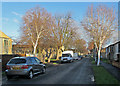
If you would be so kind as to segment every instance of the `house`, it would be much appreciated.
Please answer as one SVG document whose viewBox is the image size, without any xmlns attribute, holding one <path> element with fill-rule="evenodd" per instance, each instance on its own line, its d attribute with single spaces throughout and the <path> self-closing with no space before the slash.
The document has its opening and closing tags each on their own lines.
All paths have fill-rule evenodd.
<svg viewBox="0 0 120 86">
<path fill-rule="evenodd" d="M 120 68 L 120 41 L 119 41 L 115 43 L 110 45 L 107 47 L 106 48 L 106 56 L 108 60 L 109 58 L 110 63 L 115 66 Z"/>
<path fill-rule="evenodd" d="M 106 48 L 106 56 L 109 60 L 114 61 L 112 60 L 116 61 L 120 61 L 120 41 L 119 41 L 115 43 L 110 45 L 107 47 Z"/>
<path fill-rule="evenodd" d="M 17 44 L 16 45 L 12 45 L 13 49 L 12 47 L 13 54 L 32 54 L 33 52 L 33 47 L 31 45 L 27 45 Z"/>
<path fill-rule="evenodd" d="M 0 32 L 0 54 L 12 54 L 12 39 L 6 35 L 6 34 L 1 31 Z"/>
<path fill-rule="evenodd" d="M 106 48 L 102 48 L 101 51 L 101 58 L 107 58 L 106 55 Z"/>
</svg>

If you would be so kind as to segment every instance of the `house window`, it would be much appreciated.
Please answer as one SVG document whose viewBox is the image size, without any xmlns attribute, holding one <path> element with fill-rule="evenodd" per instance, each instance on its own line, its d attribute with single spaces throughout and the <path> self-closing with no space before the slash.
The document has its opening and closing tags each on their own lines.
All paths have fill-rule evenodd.
<svg viewBox="0 0 120 86">
<path fill-rule="evenodd" d="M 4 41 L 4 51 L 7 55 L 8 51 L 8 40 L 6 38 Z"/>
<path fill-rule="evenodd" d="M 113 52 L 113 46 L 111 46 L 111 52 Z"/>
<path fill-rule="evenodd" d="M 110 52 L 110 47 L 108 48 L 109 50 L 109 54 Z"/>
</svg>

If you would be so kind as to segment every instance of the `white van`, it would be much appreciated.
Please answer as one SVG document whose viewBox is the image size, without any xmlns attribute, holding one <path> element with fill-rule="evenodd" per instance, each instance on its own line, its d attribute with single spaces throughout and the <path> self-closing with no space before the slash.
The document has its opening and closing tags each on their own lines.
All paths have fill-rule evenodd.
<svg viewBox="0 0 120 86">
<path fill-rule="evenodd" d="M 61 63 L 64 62 L 73 62 L 73 57 L 72 59 L 73 55 L 73 51 L 64 51 L 63 53 L 62 51 Z"/>
</svg>

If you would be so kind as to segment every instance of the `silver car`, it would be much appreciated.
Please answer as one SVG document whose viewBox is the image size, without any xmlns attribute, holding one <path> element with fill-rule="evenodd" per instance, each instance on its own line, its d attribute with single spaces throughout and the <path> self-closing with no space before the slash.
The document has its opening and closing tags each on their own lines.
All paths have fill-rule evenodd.
<svg viewBox="0 0 120 86">
<path fill-rule="evenodd" d="M 34 77 L 32 76 L 39 73 L 45 73 L 46 72 L 46 68 L 44 64 L 36 57 L 15 57 L 11 59 L 10 60 L 7 64 L 6 67 L 7 68 L 5 72 L 6 72 L 6 75 L 8 79 L 12 78 L 12 76 L 18 76 L 22 75 L 26 76 L 30 79 Z"/>
</svg>

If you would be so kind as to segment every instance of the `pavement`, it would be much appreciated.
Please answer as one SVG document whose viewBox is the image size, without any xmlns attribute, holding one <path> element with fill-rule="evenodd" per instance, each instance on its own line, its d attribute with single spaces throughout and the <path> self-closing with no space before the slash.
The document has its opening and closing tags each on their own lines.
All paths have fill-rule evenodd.
<svg viewBox="0 0 120 86">
<path fill-rule="evenodd" d="M 118 68 L 112 65 L 113 64 L 108 64 L 101 61 L 101 65 L 104 66 L 105 69 L 114 76 L 114 77 L 120 81 L 120 68 Z"/>
<path fill-rule="evenodd" d="M 28 79 L 25 77 L 14 78 L 10 80 L 7 80 L 6 77 L 3 77 L 2 82 L 3 85 L 10 84 L 16 84 L 14 85 L 21 84 L 33 84 L 31 85 L 38 84 L 88 84 L 95 85 L 94 80 L 93 72 L 91 66 L 92 66 L 90 62 L 90 58 L 84 58 L 81 60 L 70 63 L 64 63 L 59 65 L 51 66 L 53 67 L 48 67 L 45 74 L 39 74 L 34 76 L 33 79 Z"/>
</svg>

